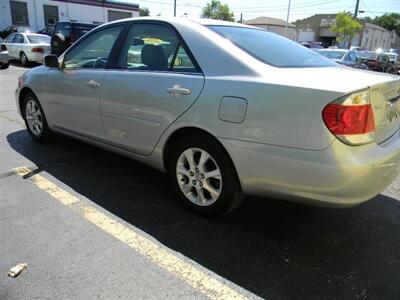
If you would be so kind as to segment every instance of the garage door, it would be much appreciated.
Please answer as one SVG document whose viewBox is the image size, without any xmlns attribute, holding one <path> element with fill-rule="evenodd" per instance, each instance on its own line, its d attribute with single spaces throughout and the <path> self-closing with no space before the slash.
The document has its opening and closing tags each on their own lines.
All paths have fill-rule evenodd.
<svg viewBox="0 0 400 300">
<path fill-rule="evenodd" d="M 114 21 L 119 19 L 128 18 L 132 17 L 132 13 L 131 12 L 117 11 L 112 10 L 108 10 L 108 21 Z"/>
</svg>

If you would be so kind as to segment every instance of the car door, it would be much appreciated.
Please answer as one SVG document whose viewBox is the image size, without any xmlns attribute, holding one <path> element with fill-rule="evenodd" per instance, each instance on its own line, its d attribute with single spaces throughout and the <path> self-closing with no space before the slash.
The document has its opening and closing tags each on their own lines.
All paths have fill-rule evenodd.
<svg viewBox="0 0 400 300">
<path fill-rule="evenodd" d="M 104 88 L 101 103 L 101 112 L 107 139 L 109 143 L 138 154 L 147 155 L 151 153 L 160 137 L 167 127 L 188 109 L 196 100 L 200 94 L 204 83 L 204 77 L 185 43 L 180 38 L 174 28 L 166 24 L 133 23 L 122 46 L 119 58 L 114 69 L 107 72 L 104 79 Z"/>
<path fill-rule="evenodd" d="M 124 25 L 119 24 L 114 26 L 110 26 L 96 31 L 89 35 L 71 48 L 65 55 L 60 69 L 53 68 L 47 73 L 44 84 L 44 95 L 49 122 L 57 128 L 94 139 L 100 139 L 104 140 L 105 136 L 103 127 L 99 112 L 100 99 L 103 89 L 103 79 L 107 63 L 112 49 Z"/>
<path fill-rule="evenodd" d="M 25 40 L 24 36 L 21 34 L 16 34 L 14 39 L 13 42 L 13 52 L 12 54 L 15 59 L 19 59 L 20 58 L 20 54 L 21 52 L 25 52 L 26 50 L 24 46 Z"/>
</svg>

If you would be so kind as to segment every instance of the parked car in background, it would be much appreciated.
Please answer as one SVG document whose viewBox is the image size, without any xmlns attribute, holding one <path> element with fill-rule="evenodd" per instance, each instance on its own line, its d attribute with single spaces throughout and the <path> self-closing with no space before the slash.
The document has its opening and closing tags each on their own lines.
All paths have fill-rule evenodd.
<svg viewBox="0 0 400 300">
<path fill-rule="evenodd" d="M 313 49 L 322 49 L 324 48 L 322 44 L 323 43 L 315 42 L 299 42 L 301 45 L 307 48 L 315 50 Z"/>
<path fill-rule="evenodd" d="M 0 48 L 0 69 L 7 69 L 9 66 L 9 58 L 8 51 L 2 50 Z"/>
<path fill-rule="evenodd" d="M 356 51 L 345 49 L 317 49 L 315 51 L 324 56 L 340 64 L 355 68 L 364 69 L 368 70 L 368 68 L 365 64 L 361 62 L 361 58 L 357 55 Z"/>
<path fill-rule="evenodd" d="M 50 54 L 50 37 L 46 35 L 31 33 L 13 33 L 7 37 L 3 43 L 7 50 L 11 59 L 15 59 L 19 60 L 23 65 L 27 65 L 29 62 L 33 62 L 42 63 L 45 55 Z"/>
<path fill-rule="evenodd" d="M 358 51 L 357 53 L 361 58 L 363 62 L 367 65 L 370 70 L 386 73 L 394 73 L 394 67 L 389 58 L 386 54 L 382 52 L 370 51 Z"/>
<path fill-rule="evenodd" d="M 389 58 L 390 62 L 392 63 L 394 72 L 392 73 L 399 75 L 400 73 L 400 54 L 399 54 L 395 52 L 388 52 L 390 53 L 385 53 Z"/>
<path fill-rule="evenodd" d="M 53 30 L 55 29 L 46 27 L 42 29 L 37 32 L 38 34 L 42 34 L 50 36 L 52 36 Z"/>
<path fill-rule="evenodd" d="M 51 53 L 58 56 L 62 54 L 65 50 L 82 36 L 94 28 L 99 25 L 86 23 L 68 22 L 58 22 L 56 25 L 51 37 Z"/>
<path fill-rule="evenodd" d="M 10 35 L 11 34 L 17 32 L 30 32 L 30 31 L 29 27 L 19 26 L 8 26 L 2 31 L 0 31 L 0 38 L 4 39 Z"/>
<path fill-rule="evenodd" d="M 190 20 L 183 18 L 132 18 L 109 23 L 94 29 L 69 48 L 60 58 L 55 55 L 46 56 L 45 65 L 28 71 L 21 76 L 15 95 L 18 109 L 32 138 L 38 142 L 46 142 L 54 131 L 118 152 L 167 172 L 179 199 L 194 212 L 207 215 L 227 213 L 239 204 L 244 194 L 264 196 L 329 206 L 352 206 L 371 199 L 392 183 L 399 173 L 400 148 L 398 112 L 400 108 L 400 78 L 393 75 L 369 72 L 343 67 L 321 55 L 274 33 L 241 24 L 208 19 Z"/>
</svg>

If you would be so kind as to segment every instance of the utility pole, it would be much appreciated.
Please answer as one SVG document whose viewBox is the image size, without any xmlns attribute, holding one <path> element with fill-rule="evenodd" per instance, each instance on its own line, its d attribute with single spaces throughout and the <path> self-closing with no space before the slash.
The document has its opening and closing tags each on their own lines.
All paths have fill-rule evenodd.
<svg viewBox="0 0 400 300">
<path fill-rule="evenodd" d="M 241 12 L 240 17 L 240 23 L 243 23 L 243 14 Z"/>
<path fill-rule="evenodd" d="M 289 20 L 290 10 L 291 4 L 291 0 L 289 0 L 287 14 L 286 22 L 285 27 L 284 36 L 287 37 L 288 24 Z M 356 0 L 358 1 L 360 0 Z"/>
<path fill-rule="evenodd" d="M 176 0 L 174 0 L 174 17 L 176 17 Z"/>
<path fill-rule="evenodd" d="M 360 0 L 356 0 L 356 5 L 354 14 L 354 18 L 357 18 L 359 8 L 359 4 Z"/>
</svg>

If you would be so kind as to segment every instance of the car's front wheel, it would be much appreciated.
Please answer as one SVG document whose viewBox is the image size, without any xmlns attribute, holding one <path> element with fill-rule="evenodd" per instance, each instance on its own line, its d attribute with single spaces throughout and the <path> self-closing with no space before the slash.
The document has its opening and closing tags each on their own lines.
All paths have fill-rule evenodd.
<svg viewBox="0 0 400 300">
<path fill-rule="evenodd" d="M 178 141 L 170 156 L 168 170 L 171 181 L 183 204 L 193 211 L 203 215 L 221 215 L 229 212 L 239 205 L 243 197 L 238 178 L 234 166 L 227 153 L 217 141 L 204 134 L 198 134 L 191 136 L 187 136 Z"/>
<path fill-rule="evenodd" d="M 24 120 L 28 131 L 31 136 L 35 141 L 43 143 L 47 142 L 49 140 L 51 132 L 50 131 L 42 108 L 36 96 L 32 93 L 27 93 L 24 98 L 22 110 Z"/>
</svg>

